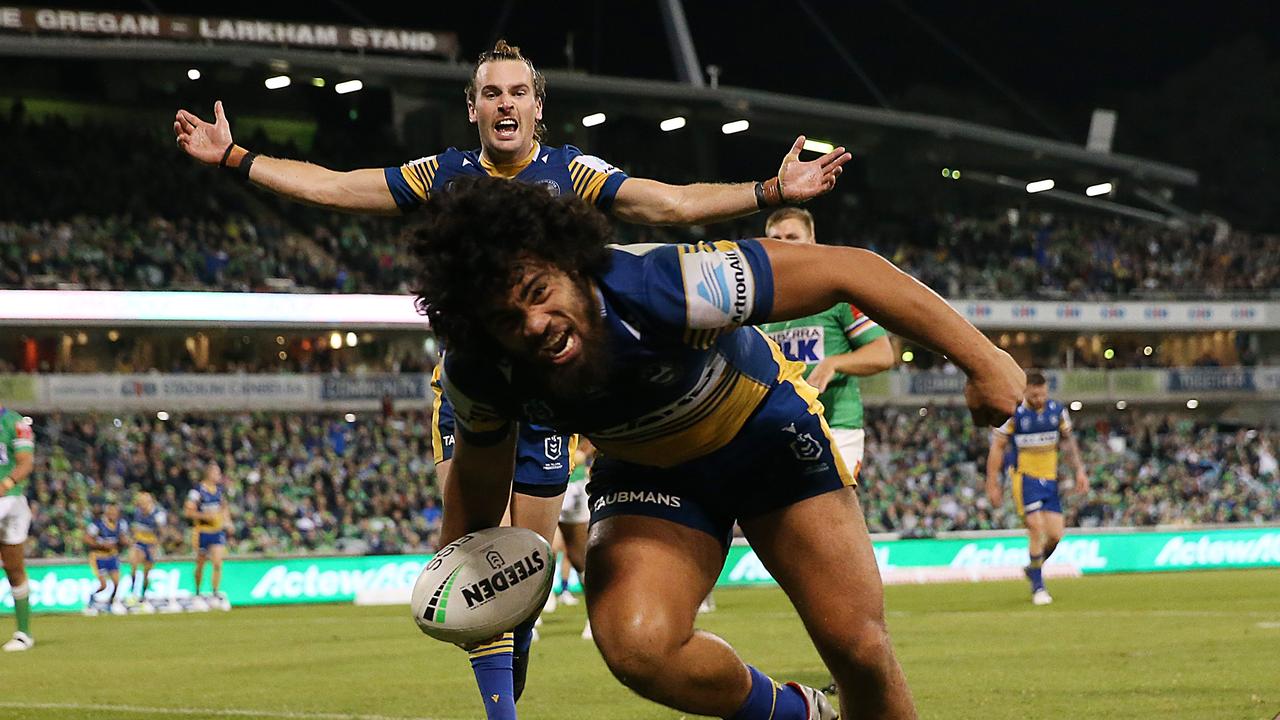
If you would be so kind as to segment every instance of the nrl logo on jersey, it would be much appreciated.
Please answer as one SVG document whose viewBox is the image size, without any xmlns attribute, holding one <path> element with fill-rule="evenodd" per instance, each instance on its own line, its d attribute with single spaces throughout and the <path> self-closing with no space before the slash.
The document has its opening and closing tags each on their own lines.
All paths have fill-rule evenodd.
<svg viewBox="0 0 1280 720">
<path fill-rule="evenodd" d="M 556 460 L 560 458 L 563 450 L 563 436 L 557 435 L 544 438 L 544 454 L 550 460 Z"/>
</svg>

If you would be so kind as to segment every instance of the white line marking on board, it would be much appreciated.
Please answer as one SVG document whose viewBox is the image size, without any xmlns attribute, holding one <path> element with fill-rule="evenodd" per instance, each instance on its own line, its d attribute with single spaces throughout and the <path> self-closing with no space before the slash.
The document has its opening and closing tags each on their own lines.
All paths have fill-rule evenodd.
<svg viewBox="0 0 1280 720">
<path fill-rule="evenodd" d="M 170 715 L 177 716 L 220 717 L 273 718 L 283 720 L 449 720 L 445 718 L 433 718 L 321 712 L 258 710 L 237 708 L 216 709 L 155 707 L 111 704 L 52 703 L 0 701 L 0 708 L 39 710 L 68 710 Z"/>
</svg>

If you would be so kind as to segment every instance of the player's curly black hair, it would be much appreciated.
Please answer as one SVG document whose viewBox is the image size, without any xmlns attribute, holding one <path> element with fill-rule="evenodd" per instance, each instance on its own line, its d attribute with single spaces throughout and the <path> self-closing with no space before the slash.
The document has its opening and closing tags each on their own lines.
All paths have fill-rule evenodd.
<svg viewBox="0 0 1280 720">
<path fill-rule="evenodd" d="M 611 255 L 605 246 L 612 238 L 612 229 L 604 215 L 576 196 L 552 196 L 544 186 L 490 177 L 455 179 L 444 192 L 434 192 L 420 214 L 421 222 L 406 230 L 416 266 L 416 308 L 430 320 L 433 330 L 446 346 L 456 349 L 486 345 L 490 342 L 482 329 L 483 314 L 496 297 L 506 296 L 519 263 L 530 258 L 549 262 L 583 281 L 608 269 Z"/>
</svg>

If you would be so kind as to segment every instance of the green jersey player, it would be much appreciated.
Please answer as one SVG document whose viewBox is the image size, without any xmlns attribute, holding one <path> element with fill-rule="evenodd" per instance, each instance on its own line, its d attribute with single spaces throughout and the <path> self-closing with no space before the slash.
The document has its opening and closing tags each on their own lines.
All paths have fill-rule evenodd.
<svg viewBox="0 0 1280 720">
<path fill-rule="evenodd" d="M 31 512 L 24 493 L 26 482 L 34 466 L 34 437 L 30 422 L 18 412 L 0 406 L 0 558 L 10 585 L 17 623 L 17 630 L 11 639 L 2 646 L 4 651 L 26 651 L 34 645 L 29 626 L 30 610 L 28 585 L 23 552 L 31 522 Z"/>
<path fill-rule="evenodd" d="M 840 303 L 820 313 L 795 320 L 763 324 L 759 327 L 776 342 L 788 358 L 806 364 L 806 380 L 819 391 L 825 417 L 848 470 L 856 478 L 860 470 L 864 447 L 863 411 L 858 378 L 873 375 L 891 368 L 894 363 L 893 351 L 885 330 L 849 303 Z M 774 212 L 766 222 L 766 235 L 773 239 L 812 244 L 816 242 L 812 215 L 804 209 L 789 207 Z"/>
</svg>

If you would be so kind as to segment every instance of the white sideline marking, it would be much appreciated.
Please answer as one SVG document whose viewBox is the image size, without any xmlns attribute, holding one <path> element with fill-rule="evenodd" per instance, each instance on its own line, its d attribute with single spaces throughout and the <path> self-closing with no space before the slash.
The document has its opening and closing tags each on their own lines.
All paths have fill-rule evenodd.
<svg viewBox="0 0 1280 720">
<path fill-rule="evenodd" d="M 1255 625 L 1259 628 L 1264 629 L 1280 629 L 1280 622 L 1260 622 Z"/>
<path fill-rule="evenodd" d="M 232 708 L 221 709 L 172 708 L 109 704 L 51 703 L 0 701 L 0 708 L 60 710 L 109 711 L 124 713 L 154 714 L 211 717 L 277 718 L 284 720 L 447 720 L 443 718 L 435 718 L 336 713 L 257 710 Z"/>
</svg>

